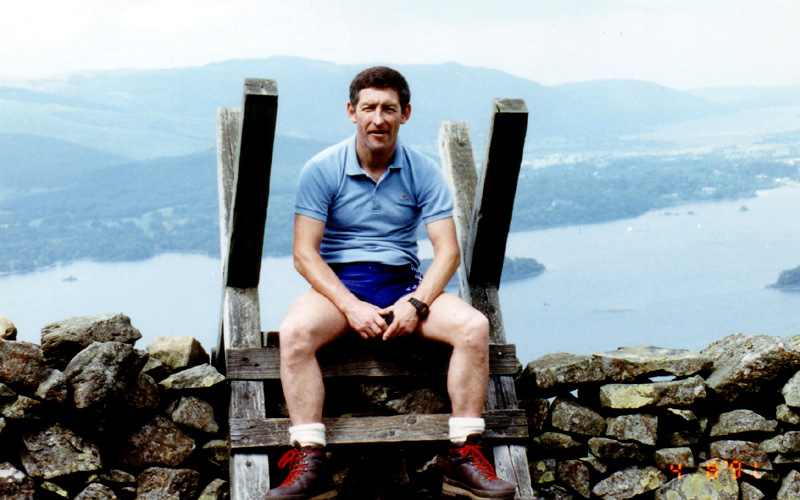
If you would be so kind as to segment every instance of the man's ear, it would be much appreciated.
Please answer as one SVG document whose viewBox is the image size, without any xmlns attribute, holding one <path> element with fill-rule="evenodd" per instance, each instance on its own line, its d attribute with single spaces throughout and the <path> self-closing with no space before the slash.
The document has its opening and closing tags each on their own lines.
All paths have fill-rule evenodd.
<svg viewBox="0 0 800 500">
<path fill-rule="evenodd" d="M 399 123 L 403 124 L 407 122 L 410 116 L 411 112 L 411 105 L 412 104 L 408 103 L 401 116 L 401 122 Z"/>
<path fill-rule="evenodd" d="M 355 108 L 349 100 L 347 103 L 347 110 L 348 116 L 351 122 L 356 123 L 356 112 Z"/>
</svg>

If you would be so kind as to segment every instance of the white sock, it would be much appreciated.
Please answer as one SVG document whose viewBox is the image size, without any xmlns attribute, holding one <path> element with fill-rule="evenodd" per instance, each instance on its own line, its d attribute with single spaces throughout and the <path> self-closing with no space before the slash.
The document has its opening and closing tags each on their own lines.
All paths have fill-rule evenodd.
<svg viewBox="0 0 800 500">
<path fill-rule="evenodd" d="M 302 447 L 314 445 L 326 446 L 325 429 L 325 425 L 322 423 L 311 423 L 309 424 L 303 424 L 289 427 L 290 441 L 290 446 L 296 446 L 298 445 Z"/>
<path fill-rule="evenodd" d="M 462 443 L 466 441 L 468 436 L 472 434 L 482 434 L 485 429 L 485 422 L 483 418 L 451 417 L 449 420 L 449 438 L 452 443 Z"/>
</svg>

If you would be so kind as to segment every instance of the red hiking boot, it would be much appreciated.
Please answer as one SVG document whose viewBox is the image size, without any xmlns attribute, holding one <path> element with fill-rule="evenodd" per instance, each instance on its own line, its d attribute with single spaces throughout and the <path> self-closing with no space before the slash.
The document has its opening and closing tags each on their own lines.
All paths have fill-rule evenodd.
<svg viewBox="0 0 800 500">
<path fill-rule="evenodd" d="M 450 496 L 463 495 L 475 500 L 513 499 L 516 489 L 515 485 L 498 478 L 492 466 L 482 453 L 479 434 L 474 434 L 469 436 L 463 445 L 451 445 L 450 451 L 445 461 L 445 469 L 443 485 L 443 494 Z"/>
<path fill-rule="evenodd" d="M 327 457 L 322 446 L 315 446 L 297 447 L 288 451 L 278 462 L 278 467 L 283 468 L 289 466 L 290 470 L 286 478 L 281 485 L 269 491 L 265 497 L 274 500 L 322 500 L 335 499 L 337 495 L 331 476 L 327 468 Z"/>
</svg>

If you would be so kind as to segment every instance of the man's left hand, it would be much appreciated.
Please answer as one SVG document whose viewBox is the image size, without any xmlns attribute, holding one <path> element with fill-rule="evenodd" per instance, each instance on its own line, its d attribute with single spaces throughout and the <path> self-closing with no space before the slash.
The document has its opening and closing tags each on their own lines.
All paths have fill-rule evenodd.
<svg viewBox="0 0 800 500">
<path fill-rule="evenodd" d="M 416 308 L 404 298 L 391 306 L 380 311 L 381 315 L 392 313 L 393 317 L 391 323 L 382 336 L 383 341 L 393 338 L 405 337 L 413 333 L 419 324 L 419 319 Z"/>
</svg>

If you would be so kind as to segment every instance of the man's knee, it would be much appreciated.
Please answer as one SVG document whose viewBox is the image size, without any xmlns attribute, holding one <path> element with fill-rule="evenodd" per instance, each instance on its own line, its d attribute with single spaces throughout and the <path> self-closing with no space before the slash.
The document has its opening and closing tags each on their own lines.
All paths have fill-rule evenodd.
<svg viewBox="0 0 800 500">
<path fill-rule="evenodd" d="M 462 328 L 460 339 L 465 347 L 469 347 L 475 349 L 488 349 L 488 345 L 490 328 L 490 324 L 488 318 L 482 313 L 474 309 L 472 313 L 466 320 Z"/>
<path fill-rule="evenodd" d="M 282 323 L 279 330 L 280 348 L 281 360 L 287 360 L 299 357 L 304 357 L 315 354 L 318 348 L 313 341 L 313 335 L 309 328 L 296 318 L 290 317 L 286 317 Z"/>
</svg>

